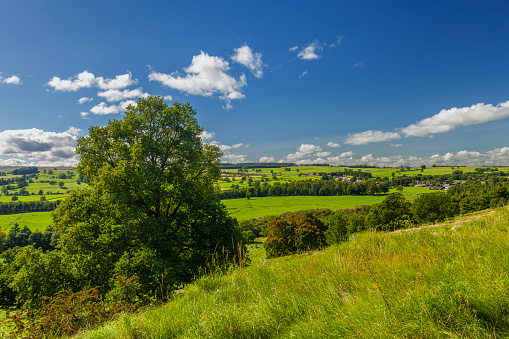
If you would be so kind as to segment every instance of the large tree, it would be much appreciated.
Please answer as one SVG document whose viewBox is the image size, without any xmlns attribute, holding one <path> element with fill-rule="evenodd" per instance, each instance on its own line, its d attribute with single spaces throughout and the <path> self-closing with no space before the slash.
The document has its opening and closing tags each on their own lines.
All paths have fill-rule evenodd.
<svg viewBox="0 0 509 339">
<path fill-rule="evenodd" d="M 195 112 L 189 104 L 174 103 L 170 108 L 158 97 L 149 97 L 139 100 L 136 106 L 129 106 L 123 120 L 114 120 L 104 127 L 91 127 L 88 136 L 79 139 L 76 151 L 81 158 L 77 171 L 88 179 L 89 188 L 74 191 L 53 213 L 53 228 L 64 232 L 61 242 L 61 251 L 76 268 L 77 279 L 93 286 L 101 285 L 104 293 L 111 289 L 118 276 L 126 279 L 133 275 L 138 276 L 144 293 L 148 295 L 158 292 L 165 294 L 195 276 L 199 268 L 214 260 L 236 260 L 240 236 L 236 220 L 229 217 L 224 207 L 215 197 L 212 183 L 220 177 L 219 160 L 221 153 L 216 146 L 204 143 L 200 137 L 202 130 L 195 118 Z"/>
</svg>

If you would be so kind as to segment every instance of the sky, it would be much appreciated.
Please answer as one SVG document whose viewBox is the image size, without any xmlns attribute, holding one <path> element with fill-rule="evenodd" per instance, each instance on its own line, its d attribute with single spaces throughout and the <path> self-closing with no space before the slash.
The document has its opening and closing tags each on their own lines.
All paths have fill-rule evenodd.
<svg viewBox="0 0 509 339">
<path fill-rule="evenodd" d="M 509 162 L 509 3 L 505 1 L 295 1 L 78 1 L 3 0 L 0 15 L 0 165 L 74 166 L 80 161 L 74 152 L 78 138 L 87 136 L 90 126 L 106 126 L 109 120 L 122 119 L 127 106 L 148 95 L 159 95 L 170 105 L 176 102 L 189 102 L 196 111 L 204 142 L 215 144 L 223 151 L 222 162 L 290 162 L 299 164 L 364 165 L 393 167 L 430 165 L 507 166 Z"/>
</svg>

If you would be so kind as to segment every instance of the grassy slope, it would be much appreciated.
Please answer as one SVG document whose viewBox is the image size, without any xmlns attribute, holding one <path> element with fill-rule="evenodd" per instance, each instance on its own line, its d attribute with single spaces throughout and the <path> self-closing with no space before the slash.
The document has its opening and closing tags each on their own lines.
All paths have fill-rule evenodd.
<svg viewBox="0 0 509 339">
<path fill-rule="evenodd" d="M 16 221 L 21 228 L 27 226 L 32 231 L 38 230 L 44 232 L 51 223 L 51 219 L 50 212 L 34 212 L 30 213 L 25 213 L 4 215 L 0 215 L 0 229 L 5 230 L 9 230 Z"/>
<path fill-rule="evenodd" d="M 225 274 L 217 274 L 203 277 L 177 295 L 173 301 L 161 307 L 150 309 L 142 314 L 123 316 L 101 329 L 85 334 L 86 338 L 324 338 L 332 337 L 369 338 L 460 338 L 507 337 L 509 333 L 509 234 L 508 230 L 509 210 L 505 208 L 477 220 L 467 221 L 461 226 L 444 226 L 413 231 L 388 234 L 364 233 L 349 242 L 307 255 L 281 258 Z"/>
</svg>

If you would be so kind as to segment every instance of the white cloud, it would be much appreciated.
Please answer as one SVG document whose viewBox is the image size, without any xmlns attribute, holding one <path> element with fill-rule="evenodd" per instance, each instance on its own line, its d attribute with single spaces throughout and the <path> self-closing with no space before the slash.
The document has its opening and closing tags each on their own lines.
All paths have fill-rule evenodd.
<svg viewBox="0 0 509 339">
<path fill-rule="evenodd" d="M 395 139 L 399 139 L 402 137 L 398 133 L 394 132 L 385 132 L 368 130 L 364 132 L 353 134 L 349 134 L 345 142 L 346 144 L 355 145 L 364 145 L 373 142 L 382 142 L 391 140 Z"/>
<path fill-rule="evenodd" d="M 202 140 L 206 140 L 211 139 L 215 137 L 215 133 L 213 132 L 208 132 L 204 130 L 204 131 L 200 133 L 200 137 Z"/>
<path fill-rule="evenodd" d="M 101 115 L 114 114 L 125 112 L 128 106 L 131 105 L 136 106 L 136 102 L 132 100 L 122 101 L 119 105 L 114 105 L 108 106 L 106 103 L 102 102 L 90 109 L 90 112 L 97 115 Z"/>
<path fill-rule="evenodd" d="M 298 46 L 294 46 L 290 48 L 289 47 L 289 51 L 294 51 L 298 50 L 299 47 Z"/>
<path fill-rule="evenodd" d="M 329 147 L 337 148 L 342 146 L 341 145 L 337 143 L 335 143 L 331 141 L 330 140 L 327 144 L 328 148 Z"/>
<path fill-rule="evenodd" d="M 78 135 L 83 134 L 83 130 L 80 129 L 76 127 L 72 126 L 70 126 L 66 132 L 67 133 L 68 133 L 75 136 L 80 136 Z"/>
<path fill-rule="evenodd" d="M 393 147 L 400 147 L 404 145 L 400 144 L 391 144 L 388 146 Z"/>
<path fill-rule="evenodd" d="M 259 162 L 275 162 L 275 158 L 273 156 L 267 157 L 269 156 L 262 156 L 261 158 L 260 156 Z"/>
<path fill-rule="evenodd" d="M 78 104 L 82 104 L 84 103 L 93 101 L 93 98 L 83 97 L 78 100 Z"/>
<path fill-rule="evenodd" d="M 91 119 L 86 117 L 91 113 L 87 112 L 81 112 L 80 115 L 82 118 L 83 119 Z"/>
<path fill-rule="evenodd" d="M 454 129 L 458 126 L 464 126 L 481 124 L 492 121 L 500 120 L 509 117 L 509 101 L 495 105 L 480 103 L 469 107 L 445 109 L 441 110 L 440 113 L 403 128 L 401 130 L 407 137 L 411 136 L 426 137 L 431 136 L 436 133 L 441 133 L 450 131 Z"/>
<path fill-rule="evenodd" d="M 305 60 L 311 60 L 318 59 L 320 56 L 316 54 L 316 51 L 320 51 L 324 49 L 323 48 L 322 44 L 317 41 L 314 41 L 307 46 L 303 48 L 302 49 L 298 54 L 298 58 Z"/>
<path fill-rule="evenodd" d="M 173 100 L 173 97 L 171 95 L 167 95 L 163 97 L 164 100 L 171 101 Z"/>
<path fill-rule="evenodd" d="M 121 89 L 137 83 L 137 79 L 133 79 L 131 73 L 127 73 L 122 75 L 118 75 L 113 79 L 105 79 L 102 77 L 96 77 L 92 72 L 84 71 L 76 75 L 65 80 L 55 76 L 46 84 L 51 87 L 56 91 L 70 91 L 75 92 L 82 88 L 98 87 L 104 90 L 117 89 Z"/>
<path fill-rule="evenodd" d="M 286 161 L 291 162 L 293 162 L 299 159 L 301 159 L 313 153 L 321 151 L 321 147 L 316 145 L 310 144 L 301 144 L 296 153 L 292 153 L 287 155 L 286 157 Z"/>
<path fill-rule="evenodd" d="M 240 147 L 244 146 L 244 143 L 237 143 L 239 144 L 235 144 L 231 146 L 231 148 L 236 149 L 236 148 L 240 148 Z"/>
<path fill-rule="evenodd" d="M 75 151 L 77 135 L 81 130 L 71 126 L 67 131 L 61 133 L 51 132 L 46 132 L 36 128 L 21 130 L 6 130 L 0 133 L 0 155 L 6 155 L 15 158 L 25 158 L 38 164 L 69 165 L 74 165 L 79 161 Z"/>
<path fill-rule="evenodd" d="M 254 53 L 249 46 L 245 45 L 241 47 L 236 49 L 235 48 L 235 53 L 232 57 L 232 60 L 241 64 L 247 67 L 257 78 L 261 78 L 263 75 L 263 70 L 262 53 Z"/>
<path fill-rule="evenodd" d="M 326 157 L 330 155 L 331 153 L 332 152 L 324 151 L 323 152 L 319 152 L 315 154 L 315 156 L 320 157 Z"/>
<path fill-rule="evenodd" d="M 7 84 L 12 84 L 17 85 L 21 83 L 19 77 L 15 75 L 12 76 L 1 81 L 4 83 Z"/>
<path fill-rule="evenodd" d="M 308 72 L 306 69 L 304 72 L 299 75 L 299 79 L 300 79 L 307 75 L 308 73 Z"/>
<path fill-rule="evenodd" d="M 199 55 L 194 56 L 190 66 L 184 69 L 187 74 L 183 77 L 177 75 L 153 72 L 149 76 L 149 81 L 157 81 L 166 86 L 194 95 L 211 96 L 216 93 L 220 94 L 220 98 L 226 102 L 225 109 L 232 109 L 231 100 L 244 99 L 245 95 L 239 91 L 247 84 L 245 74 L 241 75 L 238 80 L 226 73 L 230 70 L 229 63 L 220 57 L 210 56 L 202 51 Z"/>
<path fill-rule="evenodd" d="M 243 154 L 224 154 L 222 158 L 220 159 L 224 162 L 233 163 L 241 163 L 246 162 L 247 155 Z"/>
<path fill-rule="evenodd" d="M 144 98 L 149 96 L 148 92 L 144 94 L 142 88 L 136 88 L 138 89 L 128 90 L 127 89 L 122 91 L 115 89 L 111 89 L 107 91 L 103 92 L 98 92 L 97 96 L 103 97 L 109 102 L 119 101 L 127 99 L 138 98 L 142 97 Z"/>
<path fill-rule="evenodd" d="M 357 153 L 355 153 L 351 151 L 346 151 L 348 152 L 344 152 L 339 155 L 339 157 L 343 158 L 347 157 L 351 157 L 355 155 Z"/>
</svg>

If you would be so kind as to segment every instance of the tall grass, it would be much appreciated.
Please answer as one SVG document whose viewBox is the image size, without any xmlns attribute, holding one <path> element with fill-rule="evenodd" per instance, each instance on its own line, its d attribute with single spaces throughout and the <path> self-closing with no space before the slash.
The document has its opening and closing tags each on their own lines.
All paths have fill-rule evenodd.
<svg viewBox="0 0 509 339">
<path fill-rule="evenodd" d="M 454 228 L 450 226 L 390 234 L 374 233 L 358 234 L 355 239 L 324 251 L 282 258 L 228 273 L 217 273 L 204 276 L 175 296 L 174 300 L 164 306 L 151 308 L 140 314 L 124 315 L 100 329 L 82 335 L 86 338 L 334 338 L 340 337 L 359 338 L 490 338 L 509 336 L 509 211 L 505 208 L 482 218 Z"/>
</svg>

